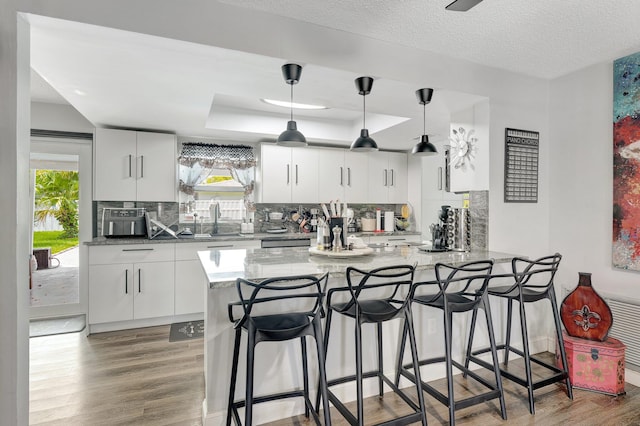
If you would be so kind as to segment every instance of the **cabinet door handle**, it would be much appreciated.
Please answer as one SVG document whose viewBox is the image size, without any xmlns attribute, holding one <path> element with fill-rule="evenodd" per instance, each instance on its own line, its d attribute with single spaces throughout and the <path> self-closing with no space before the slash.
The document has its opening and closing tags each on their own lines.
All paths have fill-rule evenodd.
<svg viewBox="0 0 640 426">
<path fill-rule="evenodd" d="M 395 186 L 395 180 L 394 173 L 394 169 L 390 169 L 391 173 L 391 185 L 389 186 Z"/>
<path fill-rule="evenodd" d="M 384 185 L 385 187 L 388 186 L 388 179 L 387 175 L 388 171 L 387 169 L 384 169 Z"/>
<path fill-rule="evenodd" d="M 139 268 L 138 271 L 138 293 L 141 293 L 141 268 Z"/>
<path fill-rule="evenodd" d="M 343 167 L 340 167 L 340 186 L 343 186 Z"/>
<path fill-rule="evenodd" d="M 125 272 L 125 294 L 128 294 L 128 269 L 126 269 Z"/>
<path fill-rule="evenodd" d="M 155 249 L 151 248 L 137 248 L 133 249 L 122 249 L 123 252 L 127 252 L 144 251 L 152 251 Z"/>
<path fill-rule="evenodd" d="M 129 176 L 131 179 L 132 175 L 132 156 L 133 155 L 129 154 L 129 160 L 128 164 L 129 168 Z"/>
<path fill-rule="evenodd" d="M 140 159 L 141 170 L 140 177 L 143 178 L 144 176 L 144 156 L 142 155 L 141 154 Z"/>
<path fill-rule="evenodd" d="M 347 185 L 350 186 L 351 186 L 351 174 L 350 170 L 351 170 L 349 166 L 347 169 Z"/>
<path fill-rule="evenodd" d="M 437 179 L 437 183 L 438 181 L 437 188 L 438 190 L 442 190 L 442 185 L 443 181 L 442 176 L 442 167 L 438 167 L 437 174 L 438 172 Z"/>
<path fill-rule="evenodd" d="M 207 248 L 217 249 L 222 248 L 232 248 L 235 246 L 232 244 L 228 244 L 226 245 L 221 245 L 207 246 Z"/>
<path fill-rule="evenodd" d="M 286 166 L 287 185 L 289 185 L 290 181 L 290 166 L 288 163 Z"/>
<path fill-rule="evenodd" d="M 295 184 L 298 185 L 298 164 L 296 164 L 295 167 Z"/>
</svg>

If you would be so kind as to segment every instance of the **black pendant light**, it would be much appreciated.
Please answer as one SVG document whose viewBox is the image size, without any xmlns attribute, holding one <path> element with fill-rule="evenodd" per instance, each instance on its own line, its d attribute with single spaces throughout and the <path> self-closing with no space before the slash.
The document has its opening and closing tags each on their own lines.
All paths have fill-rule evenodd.
<svg viewBox="0 0 640 426">
<path fill-rule="evenodd" d="M 421 156 L 437 155 L 437 149 L 431 142 L 430 144 L 428 136 L 426 133 L 426 104 L 430 103 L 433 93 L 433 89 L 429 88 L 424 88 L 416 91 L 416 96 L 420 104 L 423 105 L 423 134 L 419 143 L 415 145 L 412 151 L 412 155 Z"/>
<path fill-rule="evenodd" d="M 301 75 L 302 67 L 297 64 L 290 63 L 282 66 L 282 72 L 285 82 L 291 86 L 290 103 L 291 101 L 290 114 L 290 121 L 288 121 L 286 130 L 280 134 L 277 140 L 278 145 L 293 147 L 307 146 L 307 142 L 305 136 L 297 130 L 297 125 L 293 118 L 293 85 L 298 83 Z"/>
<path fill-rule="evenodd" d="M 367 152 L 370 151 L 377 151 L 378 147 L 376 143 L 369 135 L 368 129 L 366 129 L 366 122 L 365 118 L 366 112 L 366 108 L 365 97 L 370 93 L 373 82 L 373 77 L 358 77 L 355 81 L 359 94 L 363 96 L 363 127 L 360 134 L 360 137 L 353 142 L 350 148 L 351 151 Z"/>
</svg>

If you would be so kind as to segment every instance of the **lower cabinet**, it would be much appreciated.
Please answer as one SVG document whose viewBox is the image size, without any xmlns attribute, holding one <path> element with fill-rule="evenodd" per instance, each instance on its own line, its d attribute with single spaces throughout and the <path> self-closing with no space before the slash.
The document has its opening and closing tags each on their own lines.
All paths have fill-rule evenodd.
<svg viewBox="0 0 640 426">
<path fill-rule="evenodd" d="M 151 262 L 144 263 L 105 265 L 92 265 L 89 269 L 89 322 L 93 324 L 159 317 L 174 315 L 174 284 L 173 280 L 174 270 L 174 262 Z"/>
<path fill-rule="evenodd" d="M 94 246 L 89 249 L 89 324 L 95 324 L 169 316 L 174 315 L 174 271 L 175 265 L 174 244 L 151 245 L 110 246 Z"/>
</svg>

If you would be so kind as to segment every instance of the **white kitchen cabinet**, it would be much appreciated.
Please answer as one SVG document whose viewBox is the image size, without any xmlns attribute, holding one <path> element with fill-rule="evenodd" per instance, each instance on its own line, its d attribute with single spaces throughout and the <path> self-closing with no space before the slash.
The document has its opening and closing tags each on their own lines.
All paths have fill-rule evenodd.
<svg viewBox="0 0 640 426">
<path fill-rule="evenodd" d="M 399 153 L 378 151 L 368 153 L 369 184 L 368 189 L 370 203 L 405 203 L 407 200 L 407 155 L 404 153 Z"/>
<path fill-rule="evenodd" d="M 208 291 L 209 285 L 208 281 L 197 255 L 198 251 L 220 248 L 230 249 L 231 248 L 260 248 L 260 240 L 245 240 L 241 241 L 228 241 L 197 243 L 188 243 L 176 244 L 175 281 L 175 315 L 199 313 L 204 312 L 206 295 Z"/>
<path fill-rule="evenodd" d="M 320 202 L 326 202 L 337 199 L 350 203 L 366 203 L 369 201 L 368 196 L 368 156 L 362 153 L 352 152 L 341 149 L 322 149 L 318 151 L 318 159 L 320 174 L 318 193 Z"/>
<path fill-rule="evenodd" d="M 114 129 L 107 129 L 97 128 L 94 145 L 94 200 L 113 201 L 151 201 L 158 202 L 162 201 L 175 202 L 177 198 L 177 181 L 176 177 L 177 161 L 177 144 L 175 135 Z"/>
<path fill-rule="evenodd" d="M 318 150 L 311 148 L 294 148 L 263 144 L 261 148 L 261 163 L 260 167 L 261 173 L 261 203 L 319 203 L 318 192 L 319 165 L 318 160 Z"/>
<path fill-rule="evenodd" d="M 442 150 L 435 155 L 420 157 L 421 167 L 421 183 L 420 190 L 421 198 L 420 203 L 422 211 L 421 214 L 421 221 L 422 225 L 421 232 L 429 237 L 426 239 L 431 239 L 431 233 L 428 225 L 435 223 L 439 223 L 439 215 L 442 205 L 448 205 L 455 208 L 463 207 L 463 195 L 447 191 L 446 184 L 446 163 L 445 158 L 446 152 Z"/>
<path fill-rule="evenodd" d="M 165 244 L 153 245 L 141 244 L 139 245 L 113 246 L 94 246 L 89 249 L 89 324 L 95 324 L 169 316 L 174 315 L 174 244 Z"/>
</svg>

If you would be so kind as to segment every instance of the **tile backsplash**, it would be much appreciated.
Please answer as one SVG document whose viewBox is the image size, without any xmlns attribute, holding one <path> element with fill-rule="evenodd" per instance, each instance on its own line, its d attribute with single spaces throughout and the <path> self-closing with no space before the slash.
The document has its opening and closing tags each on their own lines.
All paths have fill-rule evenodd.
<svg viewBox="0 0 640 426">
<path fill-rule="evenodd" d="M 144 208 L 154 216 L 162 223 L 178 231 L 188 228 L 194 233 L 213 233 L 213 224 L 208 221 L 198 221 L 197 225 L 191 220 L 184 220 L 185 215 L 180 212 L 179 203 L 163 202 L 112 202 L 98 201 L 94 202 L 93 237 L 100 236 L 102 232 L 102 212 L 105 207 L 118 208 L 126 207 L 135 208 Z M 278 227 L 287 228 L 289 232 L 299 232 L 298 225 L 291 220 L 291 214 L 301 208 L 306 211 L 317 209 L 322 216 L 321 204 L 274 204 L 258 203 L 253 214 L 254 232 L 261 233 L 271 228 Z M 472 191 L 469 195 L 469 206 L 472 225 L 471 247 L 475 250 L 488 248 L 488 204 L 489 196 L 488 191 Z M 374 218 L 377 207 L 383 211 L 393 211 L 396 216 L 401 214 L 402 204 L 352 204 L 347 207 L 354 209 L 354 218 L 369 217 Z M 231 220 L 223 219 L 218 222 L 218 233 L 239 233 L 242 220 L 238 219 Z M 283 220 L 275 222 L 268 219 L 268 212 L 283 212 Z M 410 231 L 418 230 L 413 213 L 410 218 Z M 430 238 L 426 234 L 425 239 Z"/>
<path fill-rule="evenodd" d="M 94 205 L 94 237 L 102 235 L 102 216 L 104 208 L 120 208 L 124 207 L 135 208 L 144 208 L 153 216 L 162 223 L 176 230 L 182 230 L 189 227 L 193 233 L 212 233 L 213 225 L 210 220 L 200 221 L 196 224 L 194 220 L 185 220 L 185 213 L 180 211 L 179 203 L 163 202 L 159 203 L 149 202 L 116 202 L 96 201 Z M 253 214 L 254 228 L 255 233 L 266 232 L 268 228 L 279 227 L 285 227 L 291 232 L 298 232 L 298 224 L 291 220 L 291 214 L 301 208 L 306 211 L 317 208 L 322 216 L 321 204 L 262 204 L 258 203 Z M 354 210 L 354 218 L 370 217 L 375 218 L 375 212 L 377 207 L 384 211 L 393 211 L 396 215 L 400 215 L 402 204 L 354 204 L 347 206 Z M 240 232 L 241 219 L 221 219 L 218 223 L 218 233 L 229 233 Z M 268 212 L 283 212 L 283 219 L 275 223 L 268 219 Z M 415 223 L 412 223 L 411 231 L 415 229 Z"/>
</svg>

